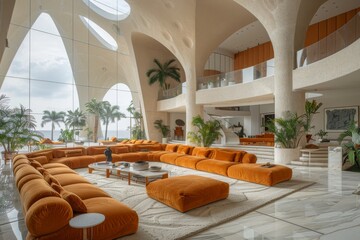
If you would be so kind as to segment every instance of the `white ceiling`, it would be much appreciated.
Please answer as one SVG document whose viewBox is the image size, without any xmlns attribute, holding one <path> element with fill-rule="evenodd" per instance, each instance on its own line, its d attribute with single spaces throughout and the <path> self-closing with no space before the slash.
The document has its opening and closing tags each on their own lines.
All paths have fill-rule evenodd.
<svg viewBox="0 0 360 240">
<path fill-rule="evenodd" d="M 220 44 L 219 48 L 234 54 L 236 53 L 263 43 L 270 41 L 269 37 L 265 29 L 259 21 L 256 21 L 240 29 L 228 38 L 221 44 Z M 355 8 L 360 7 L 360 0 L 329 0 L 322 5 L 312 19 L 311 24 L 313 24 L 340 14 L 351 10 Z"/>
</svg>

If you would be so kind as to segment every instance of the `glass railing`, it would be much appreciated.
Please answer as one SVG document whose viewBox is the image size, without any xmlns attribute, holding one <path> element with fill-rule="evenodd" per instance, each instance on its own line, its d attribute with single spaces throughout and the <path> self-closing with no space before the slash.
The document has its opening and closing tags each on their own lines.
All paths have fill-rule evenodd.
<svg viewBox="0 0 360 240">
<path fill-rule="evenodd" d="M 198 78 L 197 83 L 197 90 L 213 88 L 229 86 L 236 84 L 243 83 L 247 83 L 257 79 L 274 75 L 274 59 L 270 59 L 270 60 L 263 62 L 251 67 L 243 69 L 225 73 Z"/>
<path fill-rule="evenodd" d="M 186 93 L 186 82 L 180 84 L 173 88 L 165 90 L 159 90 L 158 95 L 158 100 L 163 100 L 175 97 L 184 93 Z"/>
<path fill-rule="evenodd" d="M 297 52 L 297 66 L 302 67 L 325 58 L 343 49 L 351 44 L 357 40 L 360 36 L 360 13 L 357 13 L 354 17 L 343 26 L 337 30 L 326 37 L 315 43 Z"/>
</svg>

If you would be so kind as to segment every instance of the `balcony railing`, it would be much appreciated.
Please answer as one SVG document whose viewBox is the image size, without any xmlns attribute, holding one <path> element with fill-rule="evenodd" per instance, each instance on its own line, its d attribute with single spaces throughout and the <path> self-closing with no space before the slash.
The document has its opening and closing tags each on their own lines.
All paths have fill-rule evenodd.
<svg viewBox="0 0 360 240">
<path fill-rule="evenodd" d="M 252 81 L 257 79 L 274 75 L 274 58 L 269 60 L 247 68 L 230 72 L 210 76 L 202 77 L 198 78 L 197 85 L 198 90 L 204 89 L 221 87 L 234 85 L 235 84 L 252 82 Z"/>
<path fill-rule="evenodd" d="M 326 37 L 315 43 L 297 52 L 297 66 L 302 67 L 325 58 L 343 49 L 351 44 L 357 40 L 360 36 L 360 11 L 349 21 L 343 26 L 337 30 Z"/>
<path fill-rule="evenodd" d="M 159 90 L 158 95 L 158 100 L 163 100 L 175 97 L 183 93 L 186 93 L 186 82 L 183 83 L 173 88 L 165 90 Z"/>
</svg>

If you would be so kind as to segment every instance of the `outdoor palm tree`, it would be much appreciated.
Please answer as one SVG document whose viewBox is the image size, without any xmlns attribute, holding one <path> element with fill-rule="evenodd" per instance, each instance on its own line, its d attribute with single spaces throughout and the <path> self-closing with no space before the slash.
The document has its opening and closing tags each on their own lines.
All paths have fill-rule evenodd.
<svg viewBox="0 0 360 240">
<path fill-rule="evenodd" d="M 41 124 L 42 128 L 45 124 L 50 123 L 51 123 L 51 140 L 53 140 L 53 135 L 55 127 L 55 125 L 59 126 L 60 128 L 60 123 L 63 122 L 64 122 L 65 112 L 60 111 L 62 112 L 51 111 L 45 110 L 43 113 L 43 115 Z"/>
<path fill-rule="evenodd" d="M 127 110 L 130 114 L 130 126 L 131 138 L 136 139 L 138 139 L 145 138 L 145 134 L 143 130 L 142 129 L 142 115 L 138 110 L 137 112 L 134 106 L 133 102 L 132 100 L 130 104 L 127 109 Z M 131 120 L 134 119 L 135 121 L 135 122 L 134 126 L 131 126 Z"/>
<path fill-rule="evenodd" d="M 99 122 L 100 116 L 104 113 L 104 109 L 106 105 L 110 105 L 110 103 L 106 101 L 98 101 L 94 98 L 85 104 L 87 112 L 94 115 L 94 120 L 93 137 L 93 141 L 96 142 L 98 137 L 97 135 L 99 126 Z"/>
<path fill-rule="evenodd" d="M 171 65 L 177 60 L 173 59 L 172 59 L 168 61 L 163 64 L 160 63 L 158 59 L 154 59 L 154 63 L 156 64 L 156 67 L 148 70 L 146 74 L 149 79 L 149 84 L 151 85 L 155 83 L 155 82 L 159 82 L 161 88 L 165 90 L 166 88 L 167 90 L 169 85 L 168 85 L 166 81 L 167 78 L 171 78 L 175 80 L 177 82 L 181 82 L 180 79 L 180 70 L 178 67 Z"/>
<path fill-rule="evenodd" d="M 119 120 L 122 118 L 125 118 L 126 116 L 125 114 L 120 112 L 119 110 L 119 106 L 113 105 L 115 106 L 111 106 L 110 104 L 105 106 L 103 114 L 100 116 L 102 121 L 105 126 L 105 139 L 107 139 L 107 136 L 108 126 L 110 122 L 114 123 L 116 119 Z"/>
<path fill-rule="evenodd" d="M 76 133 L 79 133 L 79 130 L 86 125 L 86 117 L 85 113 L 78 108 L 74 111 L 69 110 L 66 115 L 65 124 L 69 127 L 73 128 L 74 132 L 75 130 L 75 135 L 79 135 Z"/>
</svg>

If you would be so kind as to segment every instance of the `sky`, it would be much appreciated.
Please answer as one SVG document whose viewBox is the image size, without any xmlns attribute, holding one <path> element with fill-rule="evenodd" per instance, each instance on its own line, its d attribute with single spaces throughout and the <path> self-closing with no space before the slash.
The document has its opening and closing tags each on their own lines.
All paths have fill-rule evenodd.
<svg viewBox="0 0 360 240">
<path fill-rule="evenodd" d="M 61 38 L 58 29 L 50 16 L 46 13 L 42 13 L 35 22 L 21 44 L 10 66 L 1 89 L 0 94 L 6 94 L 10 99 L 9 103 L 12 107 L 19 106 L 21 104 L 31 109 L 36 117 L 38 128 L 40 130 L 48 130 L 51 128 L 50 124 L 46 125 L 42 128 L 40 125 L 43 111 L 48 110 L 63 111 L 74 110 L 79 107 L 79 103 L 77 91 L 74 82 L 72 69 L 66 49 L 64 45 L 64 41 L 71 44 L 71 40 Z M 117 84 L 110 89 L 103 99 L 108 101 L 112 104 L 120 105 L 120 111 L 128 115 L 126 109 L 129 105 L 132 98 L 129 88 L 124 84 Z M 126 130 L 129 125 L 129 120 L 123 120 L 118 124 L 110 124 L 109 130 Z M 60 127 L 64 128 L 64 124 Z M 31 80 L 29 82 L 29 75 Z"/>
</svg>

